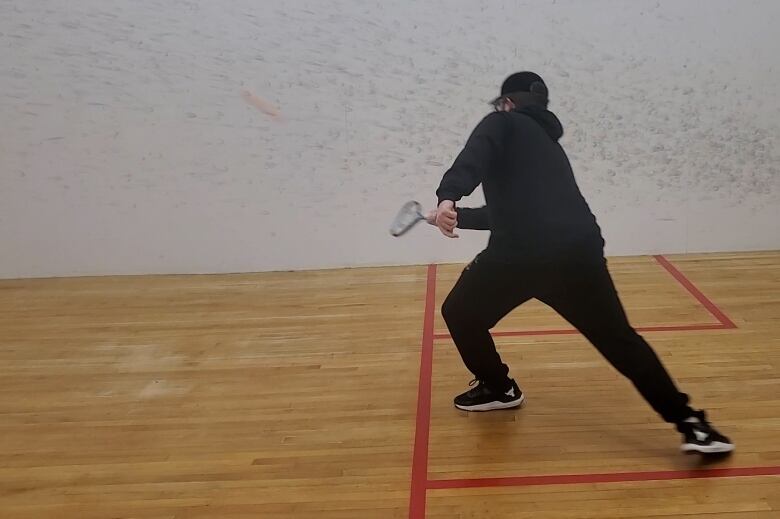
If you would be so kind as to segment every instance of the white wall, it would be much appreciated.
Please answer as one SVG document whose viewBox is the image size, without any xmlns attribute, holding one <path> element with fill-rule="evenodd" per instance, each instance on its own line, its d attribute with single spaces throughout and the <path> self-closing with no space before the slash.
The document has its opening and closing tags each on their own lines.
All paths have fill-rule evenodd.
<svg viewBox="0 0 780 519">
<path fill-rule="evenodd" d="M 522 69 L 536 70 L 547 80 L 577 177 L 604 230 L 610 254 L 780 248 L 780 37 L 778 0 L 640 0 L 626 1 L 372 0 L 68 0 L 4 0 L 0 2 L 0 277 L 127 273 L 218 272 L 467 260 L 484 244 L 487 235 L 466 231 L 460 240 L 448 240 L 423 227 L 398 240 L 386 231 L 398 206 L 410 197 L 432 204 L 435 187 L 508 73 Z M 286 119 L 282 123 L 245 104 L 238 93 L 245 87 L 278 106 Z"/>
</svg>

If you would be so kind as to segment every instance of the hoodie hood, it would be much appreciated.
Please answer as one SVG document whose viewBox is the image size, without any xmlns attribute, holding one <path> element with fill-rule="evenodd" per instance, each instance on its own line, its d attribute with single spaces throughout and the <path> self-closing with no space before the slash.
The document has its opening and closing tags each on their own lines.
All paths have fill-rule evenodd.
<svg viewBox="0 0 780 519">
<path fill-rule="evenodd" d="M 541 106 L 537 105 L 527 105 L 515 110 L 516 112 L 524 114 L 535 120 L 546 132 L 554 141 L 558 141 L 563 135 L 563 127 L 556 115 L 552 112 Z"/>
</svg>

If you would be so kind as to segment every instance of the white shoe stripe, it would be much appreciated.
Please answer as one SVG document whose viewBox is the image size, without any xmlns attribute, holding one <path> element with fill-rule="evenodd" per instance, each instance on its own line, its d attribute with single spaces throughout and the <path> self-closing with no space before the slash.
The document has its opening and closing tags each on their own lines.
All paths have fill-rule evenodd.
<svg viewBox="0 0 780 519">
<path fill-rule="evenodd" d="M 467 411 L 486 411 L 512 408 L 517 407 L 522 407 L 525 401 L 525 395 L 521 395 L 518 399 L 507 402 L 495 401 L 469 406 L 455 404 L 456 408 Z"/>
<path fill-rule="evenodd" d="M 684 452 L 715 453 L 724 453 L 733 451 L 735 447 L 734 444 L 719 442 L 711 442 L 710 444 L 704 445 L 686 443 L 681 446 L 681 450 Z"/>
</svg>

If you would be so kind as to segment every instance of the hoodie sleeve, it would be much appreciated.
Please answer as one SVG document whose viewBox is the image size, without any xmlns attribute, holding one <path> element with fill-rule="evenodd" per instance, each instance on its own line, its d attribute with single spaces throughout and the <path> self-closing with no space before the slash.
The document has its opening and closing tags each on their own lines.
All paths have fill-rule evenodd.
<svg viewBox="0 0 780 519">
<path fill-rule="evenodd" d="M 470 195 L 482 181 L 489 172 L 494 163 L 496 157 L 500 156 L 504 149 L 506 138 L 510 130 L 510 123 L 506 114 L 501 112 L 493 112 L 485 117 L 475 128 L 458 156 L 451 167 L 444 175 L 439 187 L 436 192 L 439 203 L 444 200 L 459 201 L 462 197 Z"/>
<path fill-rule="evenodd" d="M 456 208 L 457 214 L 457 227 L 461 229 L 486 230 L 490 230 L 490 224 L 487 206 L 483 206 L 479 208 Z"/>
</svg>

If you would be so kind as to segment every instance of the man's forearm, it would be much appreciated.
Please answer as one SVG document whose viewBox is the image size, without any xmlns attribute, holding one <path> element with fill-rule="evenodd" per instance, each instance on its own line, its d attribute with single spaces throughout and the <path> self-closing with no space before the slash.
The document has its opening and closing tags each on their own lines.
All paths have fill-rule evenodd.
<svg viewBox="0 0 780 519">
<path fill-rule="evenodd" d="M 479 208 L 457 208 L 457 227 L 461 229 L 484 230 L 490 230 L 490 224 L 487 206 L 483 206 Z"/>
</svg>

